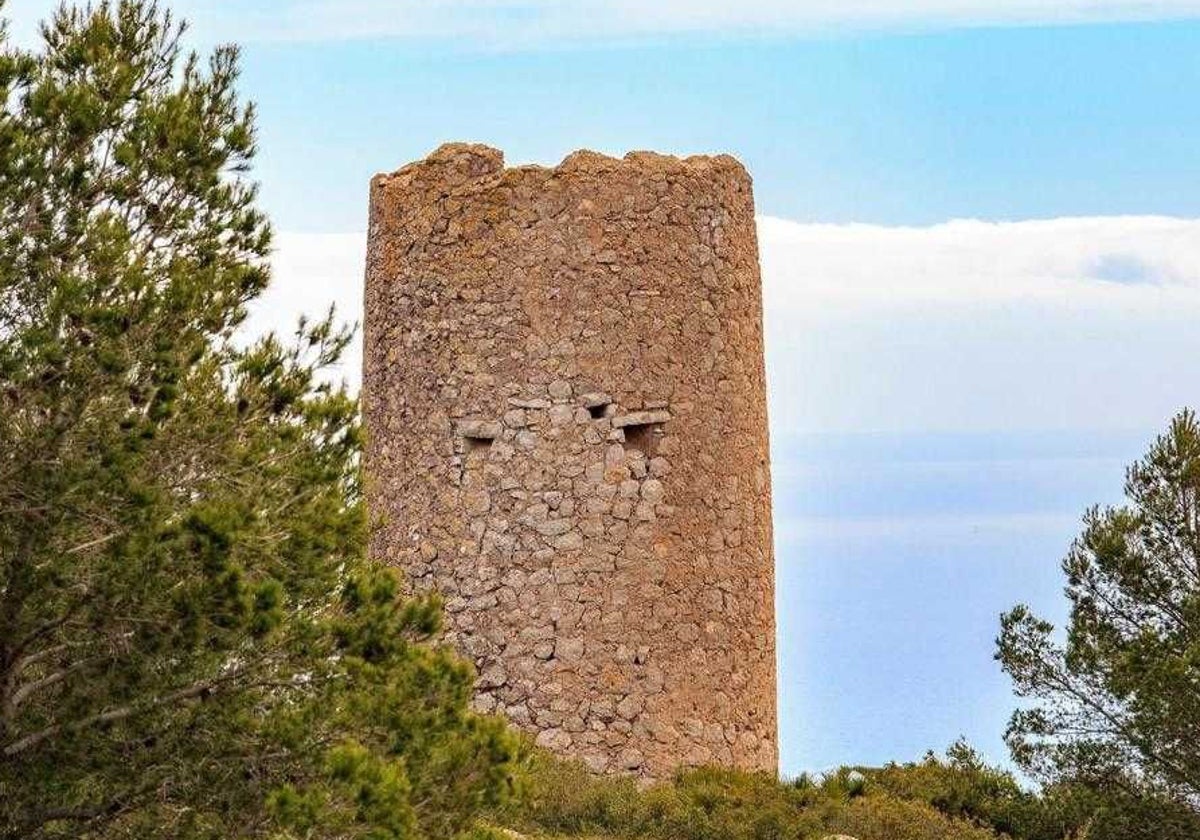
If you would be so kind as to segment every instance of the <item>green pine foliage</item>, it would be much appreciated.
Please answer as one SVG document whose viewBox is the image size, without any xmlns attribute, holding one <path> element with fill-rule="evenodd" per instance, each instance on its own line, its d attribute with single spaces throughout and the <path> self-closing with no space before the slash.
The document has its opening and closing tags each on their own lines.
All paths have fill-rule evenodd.
<svg viewBox="0 0 1200 840">
<path fill-rule="evenodd" d="M 0 836 L 30 838 L 448 838 L 470 827 L 476 814 L 506 796 L 516 744 L 499 722 L 470 714 L 471 668 L 430 642 L 440 621 L 437 600 L 405 598 L 395 574 L 368 562 L 360 470 L 361 436 L 356 399 L 324 375 L 351 338 L 332 318 L 301 324 L 295 336 L 238 349 L 231 336 L 268 280 L 271 233 L 248 173 L 255 151 L 254 111 L 236 95 L 238 51 L 225 46 L 204 60 L 180 49 L 181 28 L 152 2 L 127 0 L 59 11 L 43 28 L 43 45 L 33 52 L 0 46 L 0 627 Z"/>
<path fill-rule="evenodd" d="M 997 656 L 1027 704 L 1014 714 L 1007 735 L 1017 763 L 1050 785 L 1081 785 L 1108 798 L 1114 818 L 1122 810 L 1161 825 L 1156 837 L 1200 837 L 1200 424 L 1190 410 L 1179 414 L 1146 455 L 1126 472 L 1126 505 L 1088 511 L 1083 530 L 1063 562 L 1070 616 L 1064 635 L 1022 605 L 1003 616 Z"/>
</svg>

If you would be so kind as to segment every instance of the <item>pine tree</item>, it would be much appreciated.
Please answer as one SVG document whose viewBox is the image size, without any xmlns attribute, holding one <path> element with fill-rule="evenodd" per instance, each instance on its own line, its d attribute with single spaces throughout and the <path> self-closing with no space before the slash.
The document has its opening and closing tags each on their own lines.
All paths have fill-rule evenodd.
<svg viewBox="0 0 1200 840">
<path fill-rule="evenodd" d="M 1141 813 L 1134 822 L 1146 823 L 1147 837 L 1200 837 L 1200 422 L 1187 410 L 1176 417 L 1146 456 L 1126 472 L 1126 505 L 1087 511 L 1083 530 L 1063 562 L 1071 617 L 1062 640 L 1052 625 L 1021 605 L 1003 616 L 997 657 L 1028 704 L 1013 715 L 1007 737 L 1017 763 L 1036 776 L 1058 785 L 1084 785 L 1111 796 L 1110 817 Z M 1093 836 L 1134 837 L 1127 828 L 1107 835 L 1098 830 Z"/>
<path fill-rule="evenodd" d="M 269 282 L 270 229 L 248 175 L 255 148 L 254 111 L 237 98 L 238 50 L 219 47 L 206 62 L 180 48 L 183 29 L 153 2 L 127 0 L 58 11 L 43 28 L 42 47 L 29 53 L 0 40 L 0 692 L 0 837 L 451 837 L 505 792 L 515 745 L 499 722 L 470 715 L 471 669 L 429 641 L 439 625 L 436 600 L 405 598 L 395 574 L 368 561 L 359 469 L 361 437 L 356 400 L 322 374 L 351 340 L 330 315 L 283 341 L 272 336 L 241 350 L 231 339 L 250 302 Z"/>
</svg>

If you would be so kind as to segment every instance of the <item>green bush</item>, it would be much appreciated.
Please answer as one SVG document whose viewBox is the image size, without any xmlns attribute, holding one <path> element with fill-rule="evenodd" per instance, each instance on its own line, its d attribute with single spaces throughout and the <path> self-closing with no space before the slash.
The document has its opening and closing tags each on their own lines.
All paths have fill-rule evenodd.
<svg viewBox="0 0 1200 840">
<path fill-rule="evenodd" d="M 1166 800 L 1123 794 L 1096 784 L 1059 784 L 1038 793 L 1023 788 L 1010 772 L 989 766 L 966 744 L 953 745 L 943 758 L 930 753 L 922 761 L 875 768 L 842 768 L 817 779 L 807 774 L 781 782 L 767 775 L 714 768 L 690 769 L 663 783 L 644 787 L 631 778 L 595 778 L 580 764 L 560 761 L 542 753 L 531 753 L 520 774 L 521 792 L 493 821 L 531 838 L 613 840 L 816 840 L 840 833 L 864 840 L 1193 840 L 1200 835 L 1195 815 Z"/>
<path fill-rule="evenodd" d="M 840 832 L 864 840 L 994 840 L 999 835 L 964 818 L 944 814 L 928 803 L 907 800 L 874 783 L 870 772 L 847 768 L 816 782 L 810 777 L 783 782 L 767 775 L 716 768 L 685 770 L 669 781 L 643 788 L 629 778 L 596 778 L 579 765 L 536 754 L 524 771 L 524 795 L 501 815 L 497 821 L 532 837 L 629 838 L 668 840 L 806 840 Z"/>
<path fill-rule="evenodd" d="M 926 804 L 898 799 L 887 794 L 874 793 L 862 796 L 845 803 L 835 800 L 826 808 L 822 826 L 826 833 L 851 835 L 862 840 L 992 840 L 1001 835 L 963 820 L 949 817 Z"/>
<path fill-rule="evenodd" d="M 1010 773 L 986 765 L 974 750 L 960 741 L 951 747 L 943 761 L 930 752 L 922 762 L 900 765 L 892 764 L 870 773 L 873 782 L 897 798 L 926 803 L 947 816 L 967 820 L 1007 835 L 1034 840 L 1057 840 L 1069 834 L 1076 824 L 1046 825 L 1045 806 L 1038 797 L 1022 788 Z"/>
</svg>

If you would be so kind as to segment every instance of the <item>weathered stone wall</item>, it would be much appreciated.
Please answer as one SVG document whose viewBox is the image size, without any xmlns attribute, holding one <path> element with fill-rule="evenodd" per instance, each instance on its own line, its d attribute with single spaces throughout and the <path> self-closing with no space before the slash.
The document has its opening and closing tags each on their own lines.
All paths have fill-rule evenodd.
<svg viewBox="0 0 1200 840">
<path fill-rule="evenodd" d="M 370 507 L 383 523 L 373 544 L 378 555 L 401 565 L 418 587 L 438 587 L 447 598 L 448 638 L 478 665 L 478 707 L 502 712 L 552 750 L 581 758 L 594 769 L 661 777 L 682 763 L 716 762 L 775 771 L 776 709 L 771 511 L 759 272 L 750 178 L 730 156 L 679 159 L 639 152 L 620 160 L 582 151 L 557 166 L 504 169 L 501 152 L 482 146 L 451 145 L 372 184 L 366 299 L 365 401 Z"/>
</svg>

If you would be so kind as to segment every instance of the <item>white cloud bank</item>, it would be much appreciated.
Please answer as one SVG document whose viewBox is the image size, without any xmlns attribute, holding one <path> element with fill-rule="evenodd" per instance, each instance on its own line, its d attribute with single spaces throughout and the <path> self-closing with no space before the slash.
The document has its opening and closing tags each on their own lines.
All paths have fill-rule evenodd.
<svg viewBox="0 0 1200 840">
<path fill-rule="evenodd" d="M 195 22 L 198 34 L 206 40 L 338 40 L 364 38 L 420 38 L 453 39 L 478 46 L 517 47 L 584 41 L 633 39 L 675 34 L 781 34 L 843 29 L 902 29 L 1155 20 L 1200 16 L 1200 0 L 740 0 L 656 0 L 356 0 L 176 0 L 170 5 Z M 8 15 L 18 21 L 18 32 L 26 38 L 32 31 L 31 21 L 45 14 L 58 0 L 10 0 Z"/>
<path fill-rule="evenodd" d="M 955 221 L 924 228 L 804 225 L 764 218 L 760 227 L 773 418 L 777 432 L 1068 429 L 1154 429 L 1180 407 L 1200 400 L 1200 220 L 1151 217 L 1099 217 L 1001 223 Z"/>
<path fill-rule="evenodd" d="M 778 439 L 799 432 L 1066 429 L 1154 429 L 1183 404 L 1200 405 L 1200 218 L 1100 217 L 1002 223 L 955 221 L 923 228 L 802 224 L 764 217 L 759 222 L 774 433 Z M 364 237 L 360 234 L 330 235 L 284 234 L 278 240 L 275 284 L 255 308 L 251 329 L 289 330 L 300 312 L 320 313 L 334 300 L 346 320 L 361 319 Z M 341 372 L 352 382 L 360 377 L 357 351 Z"/>
<path fill-rule="evenodd" d="M 768 300 L 774 312 L 821 307 L 969 304 L 975 306 L 1015 301 L 1121 307 L 1154 304 L 1173 296 L 1191 300 L 1200 289 L 1200 220 L 1145 216 L 1065 218 L 1016 222 L 952 221 L 927 227 L 803 224 L 767 217 L 758 220 Z"/>
</svg>

